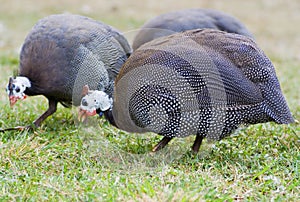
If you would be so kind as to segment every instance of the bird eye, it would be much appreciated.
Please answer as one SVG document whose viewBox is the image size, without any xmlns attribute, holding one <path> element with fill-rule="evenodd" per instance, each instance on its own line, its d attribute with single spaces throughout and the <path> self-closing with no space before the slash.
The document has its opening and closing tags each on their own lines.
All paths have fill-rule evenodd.
<svg viewBox="0 0 300 202">
<path fill-rule="evenodd" d="M 86 100 L 87 99 L 82 99 L 82 105 L 84 106 L 88 106 L 88 104 Z"/>
<path fill-rule="evenodd" d="M 18 93 L 20 92 L 20 88 L 18 87 L 14 90 Z"/>
</svg>

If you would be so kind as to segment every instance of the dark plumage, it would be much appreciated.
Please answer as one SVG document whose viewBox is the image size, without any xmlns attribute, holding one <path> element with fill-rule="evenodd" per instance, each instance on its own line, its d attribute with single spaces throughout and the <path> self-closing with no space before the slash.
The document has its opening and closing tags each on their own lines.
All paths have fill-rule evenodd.
<svg viewBox="0 0 300 202">
<path fill-rule="evenodd" d="M 231 33 L 235 33 L 247 36 L 253 38 L 253 36 L 241 22 L 235 18 L 225 13 L 216 10 L 208 9 L 185 9 L 183 10 L 175 11 L 163 14 L 158 16 L 151 19 L 142 26 L 140 30 L 135 37 L 133 43 L 133 50 L 135 50 L 143 44 L 161 36 L 165 36 L 173 34 L 177 32 L 185 31 L 200 28 L 209 28 L 224 31 Z"/>
<path fill-rule="evenodd" d="M 280 124 L 287 124 L 293 122 L 293 118 L 283 95 L 273 66 L 271 62 L 253 40 L 245 36 L 208 29 L 198 29 L 175 34 L 170 36 L 159 38 L 143 45 L 132 54 L 123 66 L 115 82 L 113 105 L 112 109 L 107 110 L 110 101 L 108 96 L 97 97 L 99 104 L 90 108 L 80 105 L 87 110 L 94 110 L 98 108 L 105 112 L 106 117 L 117 127 L 128 132 L 154 132 L 165 137 L 154 149 L 155 151 L 161 149 L 174 137 L 184 137 L 190 135 L 196 135 L 196 139 L 192 149 L 197 152 L 204 137 L 215 140 L 219 140 L 229 135 L 242 124 L 253 124 L 273 121 Z M 97 96 L 93 97 L 97 91 L 91 91 L 82 99 L 93 105 L 93 101 Z"/>
<path fill-rule="evenodd" d="M 76 105 L 80 105 L 82 86 L 88 84 L 92 89 L 103 90 L 112 97 L 113 86 L 113 82 L 122 65 L 131 53 L 131 49 L 126 39 L 115 29 L 107 25 L 89 18 L 77 15 L 64 14 L 52 15 L 39 20 L 27 36 L 21 50 L 20 57 L 19 76 L 15 79 L 10 78 L 9 84 L 7 89 L 10 96 L 12 106 L 18 99 L 22 99 L 24 94 L 30 96 L 39 95 L 43 95 L 49 100 L 49 109 L 40 117 L 34 121 L 35 126 L 39 126 L 41 122 L 56 111 L 57 103 L 60 102 L 65 106 Z M 20 90 L 23 86 L 23 94 L 20 96 Z"/>
</svg>

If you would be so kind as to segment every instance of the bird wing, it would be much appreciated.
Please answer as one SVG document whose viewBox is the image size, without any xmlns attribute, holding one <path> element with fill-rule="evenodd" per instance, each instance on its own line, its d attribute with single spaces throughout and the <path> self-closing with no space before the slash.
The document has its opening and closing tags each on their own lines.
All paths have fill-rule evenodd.
<svg viewBox="0 0 300 202">
<path fill-rule="evenodd" d="M 230 58 L 223 54 L 225 53 L 206 44 L 201 44 L 189 37 L 182 35 L 175 35 L 158 39 L 140 47 L 132 57 L 126 62 L 119 75 L 116 82 L 123 76 L 130 71 L 138 71 L 137 76 L 141 78 L 141 82 L 147 83 L 147 78 L 149 83 L 156 83 L 167 88 L 171 88 L 175 95 L 182 97 L 184 103 L 189 103 L 191 97 L 195 97 L 197 104 L 200 108 L 213 106 L 216 107 L 239 107 L 257 104 L 263 101 L 262 95 L 258 86 L 245 75 L 241 68 Z M 137 78 L 133 82 L 138 83 Z M 196 105 L 194 103 L 189 105 Z"/>
</svg>

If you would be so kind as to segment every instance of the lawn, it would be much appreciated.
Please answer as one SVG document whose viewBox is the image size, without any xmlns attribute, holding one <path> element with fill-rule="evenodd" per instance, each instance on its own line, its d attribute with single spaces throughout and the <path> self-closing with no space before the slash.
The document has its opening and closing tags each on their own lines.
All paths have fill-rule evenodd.
<svg viewBox="0 0 300 202">
<path fill-rule="evenodd" d="M 90 118 L 87 125 L 77 124 L 77 109 L 67 109 L 59 105 L 58 111 L 33 132 L 25 132 L 11 131 L 0 134 L 0 201 L 298 201 L 300 197 L 300 121 L 289 125 L 278 125 L 273 123 L 259 124 L 240 129 L 229 137 L 217 142 L 204 141 L 199 153 L 195 156 L 189 151 L 195 137 L 173 140 L 165 149 L 157 153 L 152 153 L 151 148 L 162 138 L 153 133 L 141 134 L 132 134 L 121 131 L 109 125 L 106 120 L 95 117 Z M 300 2 L 296 0 L 256 0 L 244 2 L 237 0 L 220 1 L 198 0 L 176 1 L 164 0 L 159 2 L 134 0 L 120 1 L 91 0 L 87 1 L 72 0 L 48 1 L 28 0 L 24 1 L 12 0 L 8 1 L 0 0 L 0 87 L 0 128 L 4 128 L 29 124 L 47 109 L 47 101 L 43 96 L 31 97 L 22 102 L 18 102 L 13 110 L 9 107 L 8 98 L 4 89 L 8 81 L 8 77 L 18 68 L 18 52 L 26 35 L 38 19 L 53 13 L 70 12 L 88 16 L 100 20 L 121 30 L 131 42 L 137 28 L 148 19 L 162 13 L 182 8 L 198 7 L 215 8 L 231 14 L 242 20 L 253 34 L 259 46 L 273 62 L 285 97 L 296 120 L 300 120 L 300 25 Z"/>
</svg>

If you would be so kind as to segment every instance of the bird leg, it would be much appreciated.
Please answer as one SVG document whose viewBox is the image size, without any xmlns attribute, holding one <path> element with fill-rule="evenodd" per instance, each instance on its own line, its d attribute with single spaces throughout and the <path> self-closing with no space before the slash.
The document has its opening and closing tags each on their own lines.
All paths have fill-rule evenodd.
<svg viewBox="0 0 300 202">
<path fill-rule="evenodd" d="M 21 126 L 15 126 L 17 127 L 6 128 L 4 129 L 0 128 L 0 133 L 5 133 L 3 132 L 8 131 L 17 130 L 22 131 L 27 127 Z"/>
<path fill-rule="evenodd" d="M 35 127 L 39 127 L 42 121 L 44 121 L 47 117 L 51 115 L 55 112 L 56 112 L 58 102 L 54 100 L 48 100 L 49 106 L 46 112 L 45 112 L 37 119 L 33 122 L 33 123 Z M 32 130 L 33 128 L 32 124 L 27 126 L 16 126 L 16 127 L 1 129 L 0 127 L 0 133 L 5 133 L 3 132 L 8 131 L 17 130 L 22 131 L 27 129 L 28 130 Z"/>
<path fill-rule="evenodd" d="M 163 137 L 161 141 L 151 150 L 154 152 L 156 152 L 164 148 L 170 141 L 173 137 L 165 137 L 167 136 Z"/>
<path fill-rule="evenodd" d="M 192 147 L 192 151 L 195 153 L 198 153 L 200 147 L 203 139 L 203 136 L 199 135 L 196 135 L 196 137 L 194 143 Z"/>
<path fill-rule="evenodd" d="M 55 100 L 48 99 L 48 102 L 49 106 L 47 110 L 48 111 L 46 111 L 37 119 L 33 122 L 33 123 L 35 127 L 39 127 L 41 125 L 41 121 L 42 122 L 49 116 L 56 112 L 57 108 L 57 103 L 59 103 Z M 31 127 L 30 125 L 29 127 Z"/>
</svg>

